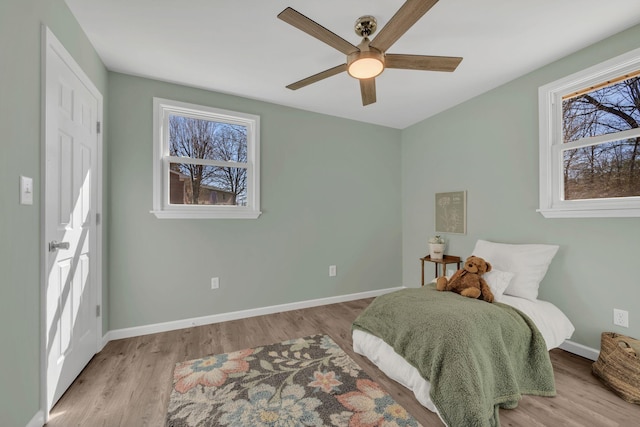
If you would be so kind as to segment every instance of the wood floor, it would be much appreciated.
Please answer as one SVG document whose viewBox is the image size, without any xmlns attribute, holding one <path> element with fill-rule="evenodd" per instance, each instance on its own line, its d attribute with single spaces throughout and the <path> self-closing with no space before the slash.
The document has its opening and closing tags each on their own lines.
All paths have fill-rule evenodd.
<svg viewBox="0 0 640 427">
<path fill-rule="evenodd" d="M 279 342 L 287 339 L 320 333 L 328 334 L 374 379 L 379 383 L 424 426 L 443 426 L 438 417 L 421 406 L 410 391 L 390 380 L 367 360 L 352 352 L 350 326 L 357 316 L 373 299 L 355 301 L 240 320 L 114 341 L 107 344 L 103 351 L 96 355 L 52 410 L 49 427 L 85 426 L 90 427 L 121 427 L 164 426 L 165 417 L 175 363 L 205 356 Z M 591 361 L 558 349 L 550 351 L 555 373 L 557 396 L 553 398 L 525 396 L 515 410 L 500 410 L 501 426 L 625 426 L 640 425 L 640 406 L 627 403 L 609 391 L 590 373 Z"/>
</svg>

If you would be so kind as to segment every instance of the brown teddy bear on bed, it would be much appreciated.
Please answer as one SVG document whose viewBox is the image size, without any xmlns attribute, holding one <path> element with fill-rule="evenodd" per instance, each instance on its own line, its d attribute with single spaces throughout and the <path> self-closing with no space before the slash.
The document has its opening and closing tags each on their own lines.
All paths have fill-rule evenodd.
<svg viewBox="0 0 640 427">
<path fill-rule="evenodd" d="M 445 276 L 437 278 L 436 287 L 438 291 L 451 291 L 470 298 L 477 298 L 482 297 L 483 301 L 494 302 L 494 297 L 489 287 L 486 282 L 481 276 L 492 269 L 491 264 L 483 259 L 472 255 L 466 260 L 462 269 L 458 270 L 448 280 Z"/>
</svg>

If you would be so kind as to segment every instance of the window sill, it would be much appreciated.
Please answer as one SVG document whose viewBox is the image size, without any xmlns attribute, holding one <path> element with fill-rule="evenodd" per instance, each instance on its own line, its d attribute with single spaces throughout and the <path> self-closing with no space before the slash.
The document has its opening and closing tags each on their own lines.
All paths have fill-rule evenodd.
<svg viewBox="0 0 640 427">
<path fill-rule="evenodd" d="M 235 210 L 225 209 L 200 211 L 187 209 L 188 210 L 153 210 L 149 212 L 153 214 L 159 219 L 256 219 L 261 215 L 262 211 L 250 210 L 246 209 L 240 210 Z"/>
<path fill-rule="evenodd" d="M 614 217 L 640 217 L 640 208 L 605 209 L 556 209 L 550 208 L 548 209 L 537 209 L 536 211 L 542 214 L 546 218 L 591 218 Z"/>
</svg>

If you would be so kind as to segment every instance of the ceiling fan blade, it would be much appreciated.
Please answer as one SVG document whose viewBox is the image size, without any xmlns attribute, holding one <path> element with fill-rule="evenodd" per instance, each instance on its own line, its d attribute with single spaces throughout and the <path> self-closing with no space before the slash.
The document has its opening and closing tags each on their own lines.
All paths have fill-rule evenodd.
<svg viewBox="0 0 640 427">
<path fill-rule="evenodd" d="M 362 98 L 362 102 L 363 106 L 365 106 L 376 102 L 376 95 L 375 78 L 371 78 L 367 79 L 360 79 L 360 86 Z"/>
<path fill-rule="evenodd" d="M 311 84 L 332 76 L 338 74 L 347 70 L 347 64 L 342 64 L 335 67 L 326 70 L 301 80 L 286 86 L 287 88 L 292 90 L 296 90 Z"/>
<path fill-rule="evenodd" d="M 359 50 L 357 47 L 304 15 L 289 7 L 286 7 L 277 17 L 302 31 L 340 51 L 346 55 Z"/>
<path fill-rule="evenodd" d="M 432 7 L 436 4 L 438 0 L 407 0 L 387 23 L 379 32 L 377 36 L 371 41 L 370 46 L 374 47 L 379 50 L 385 52 L 412 26 Z"/>
<path fill-rule="evenodd" d="M 464 58 L 460 57 L 436 56 L 417 55 L 397 54 L 387 54 L 385 57 L 385 67 L 388 68 L 404 69 L 417 70 L 434 71 L 453 72 Z"/>
</svg>

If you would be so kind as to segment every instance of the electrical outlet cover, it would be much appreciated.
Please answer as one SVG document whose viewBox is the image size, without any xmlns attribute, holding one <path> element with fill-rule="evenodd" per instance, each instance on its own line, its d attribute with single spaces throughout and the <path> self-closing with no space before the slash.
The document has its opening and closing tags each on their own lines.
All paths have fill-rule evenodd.
<svg viewBox="0 0 640 427">
<path fill-rule="evenodd" d="M 335 277 L 337 273 L 336 266 L 337 265 L 330 265 L 329 268 L 329 276 L 331 277 Z"/>
<path fill-rule="evenodd" d="M 628 311 L 618 309 L 614 309 L 614 313 L 613 320 L 614 325 L 620 326 L 628 328 L 629 327 L 628 322 Z"/>
</svg>

